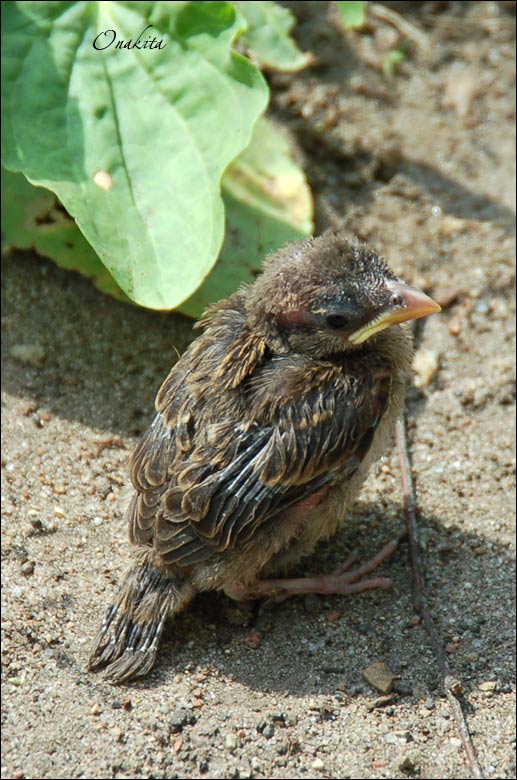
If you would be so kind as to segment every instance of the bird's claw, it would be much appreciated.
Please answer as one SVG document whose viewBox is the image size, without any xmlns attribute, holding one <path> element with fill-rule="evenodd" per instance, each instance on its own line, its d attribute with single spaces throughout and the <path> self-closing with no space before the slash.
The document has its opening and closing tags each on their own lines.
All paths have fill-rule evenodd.
<svg viewBox="0 0 517 780">
<path fill-rule="evenodd" d="M 393 586 L 392 580 L 384 577 L 379 577 L 364 579 L 365 576 L 373 571 L 383 562 L 392 556 L 398 546 L 397 541 L 390 541 L 374 556 L 355 569 L 351 569 L 352 564 L 357 560 L 357 556 L 353 554 L 349 555 L 341 567 L 331 574 L 297 578 L 258 580 L 250 586 L 245 586 L 237 582 L 227 594 L 234 598 L 233 592 L 238 593 L 239 600 L 252 599 L 267 597 L 266 608 L 274 603 L 280 603 L 294 595 L 302 595 L 315 594 L 323 595 L 336 594 L 350 594 L 372 589 L 386 589 Z"/>
</svg>

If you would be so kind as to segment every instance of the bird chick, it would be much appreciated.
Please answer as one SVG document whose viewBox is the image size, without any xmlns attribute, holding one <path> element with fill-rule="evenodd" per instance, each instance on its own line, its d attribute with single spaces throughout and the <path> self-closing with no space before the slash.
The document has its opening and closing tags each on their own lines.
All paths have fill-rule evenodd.
<svg viewBox="0 0 517 780">
<path fill-rule="evenodd" d="M 389 548 L 352 574 L 347 565 L 329 577 L 274 579 L 313 550 L 317 542 L 334 534 L 346 515 L 372 461 L 386 449 L 405 399 L 405 381 L 414 355 L 410 330 L 398 324 L 441 310 L 427 295 L 401 282 L 375 253 L 354 239 L 338 234 L 328 234 L 291 244 L 269 257 L 258 280 L 209 308 L 195 326 L 202 332 L 171 370 L 156 397 L 157 416 L 132 455 L 130 469 L 134 493 L 127 511 L 130 541 L 137 547 L 135 563 L 126 575 L 96 639 L 89 662 L 90 669 L 107 667 L 107 677 L 117 684 L 148 672 L 153 666 L 165 620 L 181 611 L 199 591 L 218 589 L 235 598 L 304 593 L 347 593 L 390 584 L 386 579 L 360 579 L 390 552 Z"/>
</svg>

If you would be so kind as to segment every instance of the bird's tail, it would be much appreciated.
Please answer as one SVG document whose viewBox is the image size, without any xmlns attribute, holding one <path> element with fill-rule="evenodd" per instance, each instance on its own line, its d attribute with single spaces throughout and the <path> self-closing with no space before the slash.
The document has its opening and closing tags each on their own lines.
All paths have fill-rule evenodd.
<svg viewBox="0 0 517 780">
<path fill-rule="evenodd" d="M 152 552 L 148 550 L 139 563 L 133 565 L 126 575 L 112 605 L 111 604 L 93 646 L 88 665 L 89 670 L 106 669 L 106 678 L 115 683 L 124 683 L 135 677 L 145 675 L 154 665 L 161 636 L 167 616 L 180 611 L 194 596 L 191 586 L 168 576 L 153 565 Z"/>
</svg>

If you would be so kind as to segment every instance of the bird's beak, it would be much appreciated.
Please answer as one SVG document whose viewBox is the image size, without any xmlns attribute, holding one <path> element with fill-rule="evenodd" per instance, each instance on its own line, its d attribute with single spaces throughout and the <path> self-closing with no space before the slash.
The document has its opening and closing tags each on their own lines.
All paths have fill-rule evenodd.
<svg viewBox="0 0 517 780">
<path fill-rule="evenodd" d="M 393 304 L 348 337 L 348 341 L 354 345 L 361 344 L 373 335 L 395 324 L 424 317 L 441 311 L 440 305 L 421 291 L 401 282 L 389 281 L 387 286 L 392 296 Z"/>
</svg>

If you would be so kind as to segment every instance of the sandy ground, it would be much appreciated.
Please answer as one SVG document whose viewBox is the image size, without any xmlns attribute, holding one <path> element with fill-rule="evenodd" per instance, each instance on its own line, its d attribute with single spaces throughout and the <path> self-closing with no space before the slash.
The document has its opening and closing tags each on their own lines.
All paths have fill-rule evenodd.
<svg viewBox="0 0 517 780">
<path fill-rule="evenodd" d="M 236 605 L 220 594 L 205 595 L 168 628 L 157 666 L 145 680 L 117 689 L 85 670 L 90 644 L 118 579 L 131 560 L 121 508 L 130 451 L 152 416 L 154 394 L 170 365 L 191 337 L 189 320 L 126 307 L 100 295 L 86 281 L 30 254 L 17 254 L 3 260 L 2 643 L 3 778 L 301 778 L 465 778 L 470 774 L 427 635 L 414 619 L 406 546 L 383 569 L 395 582 L 394 590 L 343 598 L 302 597 L 269 610 Z M 386 52 L 396 44 L 396 29 L 381 20 L 343 40 L 321 4 L 295 3 L 299 42 L 321 57 L 314 67 L 296 76 L 273 76 L 272 114 L 290 128 L 316 195 L 318 229 L 342 221 L 387 256 L 397 271 L 441 296 L 456 290 L 455 303 L 425 325 L 418 377 L 424 386 L 409 391 L 410 433 L 418 493 L 421 534 L 430 605 L 456 675 L 464 682 L 474 743 L 486 778 L 515 778 L 514 641 L 515 393 L 514 389 L 515 173 L 514 45 L 515 3 L 404 3 L 406 17 L 425 35 L 430 47 L 416 52 L 393 80 L 378 69 Z M 370 477 L 346 528 L 305 564 L 308 572 L 331 570 L 354 547 L 366 557 L 403 530 L 400 480 L 395 453 L 389 454 Z M 367 666 L 383 660 L 397 677 L 391 697 L 385 703 L 362 675 Z"/>
</svg>

